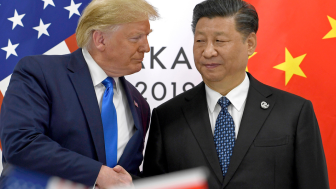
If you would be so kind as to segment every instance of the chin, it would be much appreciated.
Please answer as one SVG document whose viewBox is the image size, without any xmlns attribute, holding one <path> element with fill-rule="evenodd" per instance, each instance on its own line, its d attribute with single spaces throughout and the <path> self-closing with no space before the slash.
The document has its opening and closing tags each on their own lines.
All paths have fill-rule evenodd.
<svg viewBox="0 0 336 189">
<path fill-rule="evenodd" d="M 137 67 L 131 70 L 130 71 L 128 74 L 125 75 L 129 75 L 139 72 L 142 68 L 142 64 L 139 68 Z"/>
<path fill-rule="evenodd" d="M 135 67 L 135 72 L 139 72 L 142 68 L 142 63 L 138 64 L 136 68 Z"/>
<path fill-rule="evenodd" d="M 132 73 L 136 73 L 140 71 L 142 69 L 140 68 L 141 69 L 137 69 Z"/>
<path fill-rule="evenodd" d="M 217 82 L 223 80 L 224 76 L 225 78 L 224 74 L 205 74 L 201 76 L 203 77 L 203 81 L 204 79 L 211 82 Z"/>
</svg>

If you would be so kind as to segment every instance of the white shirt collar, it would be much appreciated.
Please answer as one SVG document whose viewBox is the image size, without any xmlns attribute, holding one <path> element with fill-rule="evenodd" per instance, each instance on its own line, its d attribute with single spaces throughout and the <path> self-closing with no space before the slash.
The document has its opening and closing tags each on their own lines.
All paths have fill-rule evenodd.
<svg viewBox="0 0 336 189">
<path fill-rule="evenodd" d="M 85 47 L 84 49 L 83 47 L 82 51 L 84 58 L 88 66 L 89 70 L 92 80 L 94 87 L 100 84 L 102 84 L 102 81 L 106 79 L 108 76 L 104 71 L 95 61 Z M 120 87 L 119 86 L 119 77 L 113 77 L 114 80 L 116 84 L 114 87 L 117 91 Z"/>
<path fill-rule="evenodd" d="M 244 103 L 247 97 L 249 87 L 250 83 L 248 76 L 245 73 L 245 77 L 242 83 L 230 91 L 226 96 L 229 99 L 231 103 L 238 112 L 241 110 Z M 207 102 L 209 110 L 213 113 L 213 112 L 218 101 L 222 96 L 221 94 L 216 91 L 213 90 L 206 85 L 205 84 L 206 96 Z"/>
</svg>

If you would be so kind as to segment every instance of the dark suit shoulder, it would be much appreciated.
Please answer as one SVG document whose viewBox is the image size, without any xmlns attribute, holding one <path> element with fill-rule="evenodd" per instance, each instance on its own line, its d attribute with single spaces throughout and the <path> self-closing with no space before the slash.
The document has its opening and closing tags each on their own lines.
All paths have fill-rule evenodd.
<svg viewBox="0 0 336 189">
<path fill-rule="evenodd" d="M 269 86 L 269 87 L 272 91 L 275 94 L 281 98 L 281 97 L 286 98 L 290 99 L 288 100 L 300 101 L 304 101 L 308 100 L 300 96 L 286 91 L 273 87 Z"/>
<path fill-rule="evenodd" d="M 33 66 L 31 65 L 33 64 L 37 64 L 42 67 L 55 67 L 64 66 L 66 62 L 69 62 L 71 57 L 71 54 L 67 54 L 65 55 L 39 55 L 27 56 L 21 59 L 17 65 L 17 67 Z"/>
<path fill-rule="evenodd" d="M 70 60 L 70 55 L 35 55 L 33 56 L 28 56 L 21 59 L 16 66 L 12 75 L 12 79 L 17 78 L 21 80 L 20 78 L 27 76 L 34 78 L 39 83 L 42 88 L 45 88 L 48 82 L 54 83 L 60 80 L 67 78 L 66 73 L 68 73 L 67 65 Z"/>
<path fill-rule="evenodd" d="M 34 78 L 35 82 L 40 85 L 40 87 L 44 90 L 48 89 L 47 85 L 51 83 L 60 83 L 68 78 L 66 74 L 70 71 L 66 68 L 71 59 L 71 54 L 66 55 L 39 55 L 27 56 L 23 58 L 19 61 L 14 69 L 11 79 L 11 82 L 18 81 L 23 81 L 24 78 Z M 26 80 L 27 82 L 32 80 Z M 9 89 L 11 86 L 9 84 Z M 44 91 L 47 93 L 49 92 Z"/>
<path fill-rule="evenodd" d="M 75 72 L 84 68 L 88 70 L 88 67 L 85 61 L 84 57 L 82 53 L 82 49 L 79 49 L 74 52 L 70 54 L 60 55 L 39 55 L 27 56 L 21 59 L 17 65 L 16 66 L 16 67 L 21 68 L 28 68 L 28 69 L 33 66 L 37 66 L 49 74 L 53 74 L 57 77 L 60 77 L 57 75 L 60 71 L 64 71 L 64 73 L 69 72 L 67 71 Z"/>
<path fill-rule="evenodd" d="M 288 103 L 292 103 L 296 105 L 298 104 L 302 104 L 301 105 L 307 101 L 309 101 L 308 100 L 302 97 L 292 93 L 273 87 L 260 82 L 256 79 L 250 74 L 248 74 L 250 81 L 250 87 L 254 88 L 257 91 L 262 95 L 266 97 L 276 98 L 279 102 Z"/>
</svg>

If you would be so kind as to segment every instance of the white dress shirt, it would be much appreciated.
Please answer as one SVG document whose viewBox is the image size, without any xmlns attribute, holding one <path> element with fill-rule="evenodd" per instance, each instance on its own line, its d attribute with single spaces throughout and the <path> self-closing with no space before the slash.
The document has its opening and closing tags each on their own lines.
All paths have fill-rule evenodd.
<svg viewBox="0 0 336 189">
<path fill-rule="evenodd" d="M 237 138 L 240 125 L 246 102 L 246 100 L 250 83 L 248 76 L 245 73 L 245 78 L 242 83 L 230 91 L 226 96 L 230 101 L 231 103 L 228 107 L 228 111 L 232 117 L 235 125 L 235 136 L 237 140 Z M 206 85 L 205 86 L 207 103 L 208 107 L 208 110 L 210 121 L 212 132 L 214 134 L 215 127 L 216 121 L 221 109 L 220 105 L 216 102 L 223 96 L 221 94 L 213 90 Z"/>
<path fill-rule="evenodd" d="M 113 96 L 113 102 L 115 106 L 117 114 L 118 134 L 118 143 L 117 160 L 119 160 L 128 142 L 135 132 L 134 122 L 130 108 L 127 99 L 124 89 L 120 82 L 118 77 L 113 77 L 114 81 L 117 84 L 113 86 L 114 95 Z M 105 86 L 101 82 L 108 77 L 107 75 L 100 66 L 96 63 L 87 50 L 83 48 L 82 51 L 84 58 L 87 63 L 90 73 L 94 87 L 100 111 L 101 111 L 102 101 L 105 90 Z"/>
</svg>

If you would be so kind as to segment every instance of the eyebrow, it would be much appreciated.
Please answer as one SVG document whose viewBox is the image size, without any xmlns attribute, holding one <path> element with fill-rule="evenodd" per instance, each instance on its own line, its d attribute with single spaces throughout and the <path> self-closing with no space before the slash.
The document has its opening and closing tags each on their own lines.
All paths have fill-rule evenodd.
<svg viewBox="0 0 336 189">
<path fill-rule="evenodd" d="M 215 36 L 224 35 L 224 36 L 227 35 L 223 32 L 214 32 Z M 205 33 L 201 31 L 196 31 L 197 34 L 205 35 Z"/>
<path fill-rule="evenodd" d="M 196 31 L 195 34 L 199 34 L 204 35 L 204 32 L 198 31 Z"/>
<path fill-rule="evenodd" d="M 221 35 L 225 35 L 225 33 L 223 32 L 215 32 L 215 34 L 216 36 Z"/>
<path fill-rule="evenodd" d="M 150 30 L 148 34 L 142 32 L 138 32 L 130 35 L 144 35 L 144 34 L 148 35 L 154 31 L 151 29 Z"/>
</svg>

